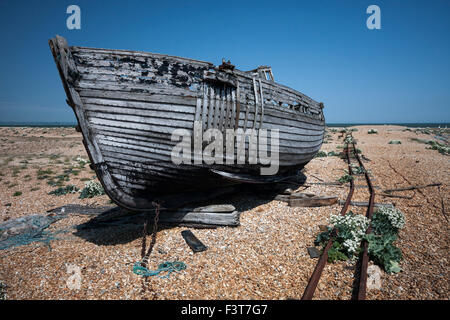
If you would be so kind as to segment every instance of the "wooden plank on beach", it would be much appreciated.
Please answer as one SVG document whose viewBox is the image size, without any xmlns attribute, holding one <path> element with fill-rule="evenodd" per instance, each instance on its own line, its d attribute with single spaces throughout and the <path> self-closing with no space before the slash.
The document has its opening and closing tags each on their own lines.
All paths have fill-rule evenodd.
<svg viewBox="0 0 450 320">
<path fill-rule="evenodd" d="M 240 224 L 239 220 L 240 216 L 240 212 L 236 211 L 230 212 L 213 212 L 195 211 L 191 211 L 187 212 L 183 210 L 181 210 L 174 212 L 166 212 L 160 216 L 159 222 L 172 223 L 179 223 L 186 224 L 188 223 L 205 225 L 222 226 L 237 226 Z"/>
<path fill-rule="evenodd" d="M 318 196 L 314 194 L 306 193 L 291 193 L 293 194 L 285 195 L 281 194 L 275 197 L 275 200 L 284 201 L 288 203 L 292 207 L 313 207 L 328 206 L 337 203 L 338 198 L 334 196 Z"/>
<path fill-rule="evenodd" d="M 291 197 L 288 202 L 289 206 L 294 207 L 314 207 L 329 206 L 337 203 L 338 199 L 337 197 L 329 196 L 321 197 L 316 196 L 312 197 Z"/>
</svg>

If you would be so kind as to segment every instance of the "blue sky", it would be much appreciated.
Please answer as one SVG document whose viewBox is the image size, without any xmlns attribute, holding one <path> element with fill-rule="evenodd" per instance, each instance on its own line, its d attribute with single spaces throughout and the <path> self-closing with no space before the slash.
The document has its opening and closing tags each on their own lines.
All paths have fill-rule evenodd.
<svg viewBox="0 0 450 320">
<path fill-rule="evenodd" d="M 1 0 L 0 5 L 0 35 L 2 42 L 0 61 L 0 121 L 75 121 L 75 117 L 65 102 L 65 94 L 48 46 L 48 39 L 57 34 L 64 36 L 71 45 L 137 50 L 184 56 L 220 64 L 222 58 L 230 59 L 240 70 L 252 69 L 260 65 L 271 65 L 276 81 L 302 92 L 316 100 L 324 102 L 326 121 L 330 123 L 355 122 L 366 123 L 425 122 L 450 122 L 450 1 L 443 0 L 427 1 L 242 1 L 98 1 L 37 1 Z M 81 7 L 81 30 L 68 30 L 66 26 L 66 9 L 71 3 Z M 373 3 L 381 8 L 381 30 L 369 30 L 366 26 L 366 8 Z"/>
</svg>

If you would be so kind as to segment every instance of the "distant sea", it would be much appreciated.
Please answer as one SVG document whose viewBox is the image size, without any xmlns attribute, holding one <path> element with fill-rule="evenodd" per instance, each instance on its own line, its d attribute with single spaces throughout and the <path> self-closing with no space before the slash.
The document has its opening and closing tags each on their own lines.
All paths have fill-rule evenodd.
<svg viewBox="0 0 450 320">
<path fill-rule="evenodd" d="M 0 122 L 0 127 L 74 127 L 78 124 L 75 122 Z"/>
<path fill-rule="evenodd" d="M 326 123 L 327 128 L 328 127 L 348 127 L 362 125 L 395 125 L 408 127 L 419 128 L 430 127 L 428 128 L 435 127 L 450 127 L 450 123 Z"/>
<path fill-rule="evenodd" d="M 450 123 L 326 123 L 326 127 L 348 127 L 362 125 L 396 125 L 410 127 L 416 127 L 414 128 L 421 127 L 450 127 Z M 74 127 L 78 124 L 75 122 L 0 122 L 0 127 Z"/>
</svg>

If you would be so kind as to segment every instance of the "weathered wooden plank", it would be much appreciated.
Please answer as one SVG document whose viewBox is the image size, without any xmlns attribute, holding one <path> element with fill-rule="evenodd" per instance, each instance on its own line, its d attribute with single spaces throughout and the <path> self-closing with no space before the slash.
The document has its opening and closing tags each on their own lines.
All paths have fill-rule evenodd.
<svg viewBox="0 0 450 320">
<path fill-rule="evenodd" d="M 97 55 L 83 54 L 74 53 L 76 63 L 82 66 L 86 66 L 94 68 L 100 68 L 105 67 L 118 69 L 131 66 L 143 70 L 147 70 L 155 72 L 161 71 L 161 66 L 164 72 L 165 70 L 174 68 L 192 73 L 196 73 L 198 77 L 203 77 L 203 71 L 208 69 L 209 67 L 203 65 L 181 62 L 174 59 L 166 58 L 159 59 L 150 57 L 146 58 L 141 57 L 139 58 L 131 55 L 127 56 L 120 56 L 104 55 L 102 58 Z"/>
<path fill-rule="evenodd" d="M 215 92 L 215 88 L 211 86 L 209 86 L 209 93 L 210 93 L 208 109 L 208 114 L 207 112 L 208 118 L 207 127 L 205 128 L 212 128 L 213 126 L 214 113 L 215 105 L 215 97 L 216 93 Z"/>
<path fill-rule="evenodd" d="M 208 87 L 205 82 L 203 85 L 203 93 L 202 110 L 201 119 L 202 131 L 204 131 L 207 127 L 208 119 L 208 113 L 209 93 L 209 87 Z"/>
<path fill-rule="evenodd" d="M 244 131 L 247 130 L 248 126 L 248 119 L 250 111 L 250 107 L 249 106 L 250 104 L 246 97 L 246 95 L 244 99 L 245 102 L 246 103 L 242 104 L 242 108 L 245 109 L 245 115 L 242 127 Z M 238 127 L 241 127 L 241 124 L 239 120 L 238 123 Z M 239 98 L 240 100 L 240 97 Z"/>
<path fill-rule="evenodd" d="M 135 142 L 126 142 L 127 140 L 115 138 L 104 138 L 101 136 L 97 138 L 101 145 L 105 145 L 118 147 L 123 149 L 130 150 L 130 153 L 134 151 L 142 151 L 150 153 L 154 155 L 165 155 L 170 158 L 172 150 L 171 146 L 164 148 L 163 145 L 158 145 L 149 143 Z M 280 148 L 280 153 L 285 158 L 291 158 L 296 159 L 294 158 L 303 154 L 308 154 L 316 152 L 319 148 L 316 146 L 311 147 L 303 146 L 296 149 L 288 148 Z"/>
<path fill-rule="evenodd" d="M 170 141 L 166 141 L 162 142 L 157 140 L 155 141 L 133 139 L 128 137 L 127 138 L 119 137 L 112 135 L 106 135 L 99 132 L 96 137 L 100 140 L 106 141 L 110 141 L 124 145 L 135 146 L 140 146 L 153 148 L 159 150 L 163 150 L 170 151 L 175 147 L 174 143 Z M 180 147 L 184 143 L 179 142 Z M 185 146 L 190 147 L 190 144 Z"/>
<path fill-rule="evenodd" d="M 301 96 L 289 94 L 288 92 L 272 84 L 268 87 L 264 85 L 264 81 L 262 81 L 263 92 L 265 97 L 265 104 L 270 105 L 277 107 L 281 110 L 285 109 L 297 114 L 309 115 L 306 113 L 301 112 L 298 110 L 294 110 L 290 108 L 282 107 L 281 108 L 279 104 L 283 102 L 292 105 L 292 106 L 297 105 L 307 107 L 310 111 L 314 111 L 315 113 L 320 114 L 321 110 L 317 103 L 313 104 L 306 102 Z M 250 83 L 246 84 L 243 82 L 241 92 L 245 95 L 249 95 L 253 101 L 255 99 L 255 94 L 252 86 Z"/>
<path fill-rule="evenodd" d="M 197 102 L 196 107 L 194 120 L 197 121 L 201 121 L 202 107 L 202 100 L 201 98 L 197 98 Z"/>
<path fill-rule="evenodd" d="M 298 193 L 293 193 L 285 195 L 279 195 L 274 199 L 287 202 L 292 207 L 312 207 L 327 206 L 332 205 L 338 202 L 338 197 L 334 196 L 318 196 L 314 194 L 308 193 L 302 193 L 296 192 Z"/>
<path fill-rule="evenodd" d="M 108 99 L 90 98 L 82 98 L 83 102 L 87 104 L 95 104 L 117 106 L 133 108 L 140 109 L 161 110 L 169 112 L 178 113 L 186 113 L 195 114 L 195 108 L 190 105 L 188 106 L 184 105 L 174 105 L 162 103 L 152 103 L 133 101 L 125 101 Z M 279 118 L 277 117 L 271 118 L 267 118 L 266 122 L 282 125 L 292 126 L 305 128 L 316 131 L 321 134 L 323 131 L 323 127 L 312 124 L 305 122 L 301 122 L 301 125 L 297 120 Z M 252 114 L 249 118 L 253 120 Z M 271 114 L 270 112 L 267 113 Z"/>
<path fill-rule="evenodd" d="M 310 129 L 304 128 L 300 125 L 296 127 L 286 126 L 281 126 L 278 124 L 269 122 L 271 121 L 265 121 L 265 129 L 270 130 L 278 130 L 281 138 L 285 139 L 296 140 L 302 140 L 302 137 L 305 137 L 306 140 L 309 137 L 313 137 L 314 140 L 322 139 L 323 133 L 319 131 Z M 243 128 L 245 125 L 244 121 L 240 120 L 238 125 Z M 253 123 L 254 119 L 250 117 L 248 127 Z"/>
<path fill-rule="evenodd" d="M 220 116 L 221 102 L 221 98 L 222 90 L 218 86 L 214 89 L 216 90 L 215 94 L 214 109 L 214 121 L 212 127 L 213 128 L 218 128 L 218 124 Z"/>
<path fill-rule="evenodd" d="M 109 149 L 111 151 L 119 152 L 123 154 L 135 155 L 147 158 L 158 159 L 162 160 L 171 161 L 171 150 L 164 150 L 157 148 L 146 147 L 119 143 L 109 140 L 102 139 L 98 139 L 99 144 L 101 145 L 103 150 Z"/>
<path fill-rule="evenodd" d="M 278 106 L 266 105 L 265 108 L 265 113 L 269 116 L 277 118 L 284 120 L 290 121 L 290 120 L 303 123 L 308 124 L 314 125 L 323 129 L 324 129 L 325 125 L 324 121 L 316 118 L 311 117 L 310 115 L 306 115 L 293 110 L 287 109 L 282 109 Z"/>
<path fill-rule="evenodd" d="M 179 61 L 181 63 L 187 63 L 202 66 L 206 68 L 210 68 L 214 66 L 212 63 L 204 61 L 176 56 L 145 52 L 128 50 L 113 49 L 93 48 L 84 47 L 78 46 L 71 46 L 70 48 L 74 54 L 89 54 L 89 53 L 98 55 L 103 54 L 110 56 L 122 56 L 143 57 L 147 58 L 160 59 L 162 58 L 167 59 L 171 59 L 175 61 Z M 99 60 L 103 57 L 99 56 Z"/>
<path fill-rule="evenodd" d="M 312 104 L 318 104 L 318 103 L 306 95 L 293 89 L 278 83 L 276 83 L 262 79 L 262 84 L 274 89 L 275 90 L 280 90 L 285 91 L 295 96 L 301 97 L 300 98 L 304 101 L 306 101 Z M 239 77 L 239 82 L 245 83 L 245 80 L 251 81 L 253 77 L 253 76 L 247 73 L 243 72 L 239 70 L 235 70 L 235 75 L 236 73 Z"/>
<path fill-rule="evenodd" d="M 190 113 L 181 113 L 174 111 L 163 110 L 166 108 L 156 109 L 137 109 L 130 107 L 119 107 L 86 103 L 84 109 L 87 111 L 91 111 L 92 114 L 96 114 L 100 116 L 106 115 L 107 118 L 109 114 L 110 115 L 114 115 L 135 116 L 137 113 L 142 120 L 143 117 L 156 118 L 166 120 L 178 120 L 187 121 L 186 127 L 189 127 L 194 120 L 194 115 Z M 150 119 L 149 121 L 144 123 L 153 123 Z M 126 121 L 127 118 L 122 118 Z"/>
<path fill-rule="evenodd" d="M 103 112 L 91 111 L 85 108 L 87 117 L 94 117 L 100 119 L 106 119 L 111 120 L 122 121 L 126 123 L 130 123 L 148 125 L 158 125 L 162 126 L 166 125 L 167 127 L 176 128 L 191 128 L 192 126 L 193 120 L 173 120 L 169 118 L 161 118 L 153 117 L 145 115 L 143 111 L 141 111 L 142 115 L 117 114 L 110 112 L 107 113 Z"/>
<path fill-rule="evenodd" d="M 117 146 L 110 142 L 107 145 L 103 140 L 100 144 L 103 152 L 106 156 L 113 156 L 116 152 L 116 156 L 120 154 L 125 159 L 131 159 L 137 163 L 147 163 L 150 161 L 154 161 L 155 164 L 159 161 L 164 161 L 171 164 L 170 154 L 168 152 L 154 153 L 148 152 L 135 148 L 125 147 L 121 145 Z M 296 154 L 290 155 L 292 154 L 280 155 L 279 166 L 285 166 L 296 165 L 300 163 L 305 160 L 310 159 L 317 151 L 313 151 L 311 152 L 303 152 Z M 247 163 L 246 166 L 250 167 L 254 166 Z M 258 163 L 255 167 L 259 167 Z M 229 168 L 231 169 L 233 165 Z"/>
<path fill-rule="evenodd" d="M 265 116 L 264 122 L 270 122 L 268 123 L 278 124 L 281 128 L 284 126 L 296 127 L 299 126 L 303 128 L 312 130 L 313 131 L 317 131 L 317 134 L 323 134 L 324 127 L 325 127 L 323 123 L 314 123 L 305 118 L 299 119 L 292 117 L 288 114 L 285 114 L 284 117 L 279 117 L 276 113 L 272 113 L 272 110 L 266 106 L 265 111 L 266 115 Z M 253 111 L 249 115 L 248 120 L 253 122 L 255 120 Z M 248 108 L 253 109 L 254 106 L 250 103 Z"/>
<path fill-rule="evenodd" d="M 168 92 L 166 94 L 162 94 L 154 92 L 146 93 L 145 94 L 136 92 L 122 92 L 103 90 L 88 89 L 86 90 L 80 90 L 79 92 L 82 99 L 90 98 L 102 100 L 107 100 L 120 101 L 124 103 L 129 101 L 134 102 L 162 103 L 170 105 L 175 107 L 175 105 L 190 106 L 196 106 L 196 97 L 173 95 Z"/>
<path fill-rule="evenodd" d="M 238 127 L 240 117 L 241 105 L 239 98 L 240 96 L 240 88 L 239 83 L 238 83 L 234 97 L 235 102 L 236 106 L 235 115 L 235 121 L 234 128 L 237 129 Z"/>
<path fill-rule="evenodd" d="M 226 93 L 227 88 L 224 84 L 222 88 L 221 87 L 220 104 L 220 110 L 219 117 L 218 128 L 220 131 L 224 131 L 226 123 L 226 99 L 227 91 Z"/>
<path fill-rule="evenodd" d="M 151 141 L 155 141 L 159 140 L 161 143 L 165 143 L 169 144 L 170 138 L 170 134 L 166 133 L 160 133 L 160 132 L 128 128 L 120 127 L 116 127 L 112 125 L 108 124 L 105 125 L 92 123 L 91 126 L 93 131 L 97 133 L 103 133 L 106 135 L 110 135 L 115 136 L 123 134 L 131 136 L 135 136 L 138 139 L 142 139 Z"/>
<path fill-rule="evenodd" d="M 239 220 L 240 212 L 234 211 L 230 213 L 214 212 L 203 212 L 193 211 L 189 212 L 179 211 L 174 213 L 168 212 L 161 215 L 160 222 L 173 223 L 189 223 L 206 225 L 223 226 L 239 226 L 240 224 Z"/>
<path fill-rule="evenodd" d="M 80 80 L 76 85 L 76 90 L 92 89 L 113 91 L 128 92 L 144 93 L 151 94 L 160 94 L 185 96 L 197 98 L 199 92 L 195 91 L 192 91 L 187 88 L 182 88 L 178 86 L 167 84 L 162 84 L 150 86 L 147 84 L 120 84 L 119 82 L 99 81 Z"/>
<path fill-rule="evenodd" d="M 289 200 L 289 206 L 294 207 L 314 207 L 329 206 L 337 203 L 338 199 L 337 197 L 320 197 L 316 196 L 314 197 L 296 198 L 292 198 L 292 196 Z"/>
<path fill-rule="evenodd" d="M 129 129 L 130 128 L 138 130 L 142 130 L 171 135 L 176 128 L 153 124 L 144 123 L 130 122 L 126 122 L 119 119 L 117 120 L 110 119 L 106 119 L 98 117 L 90 116 L 89 120 L 91 124 L 110 126 Z"/>
<path fill-rule="evenodd" d="M 263 127 L 264 111 L 264 100 L 262 86 L 261 79 L 259 79 L 260 98 L 261 104 L 261 109 L 260 126 L 258 127 L 262 128 Z"/>
<path fill-rule="evenodd" d="M 157 148 L 172 150 L 177 145 L 181 146 L 182 142 L 172 142 L 168 136 L 163 137 L 153 136 L 145 136 L 135 135 L 128 129 L 126 133 L 119 130 L 110 130 L 107 128 L 100 128 L 96 126 L 96 131 L 99 138 L 115 140 L 118 138 L 125 143 L 148 145 Z M 302 154 L 307 147 L 310 150 L 318 150 L 321 144 L 320 140 L 315 142 L 289 141 L 283 141 L 282 139 L 279 149 L 282 155 L 285 154 L 294 154 L 292 155 Z M 248 140 L 245 141 L 245 150 L 248 150 Z M 233 154 L 237 154 L 237 146 L 234 146 Z M 270 141 L 269 139 L 268 149 L 270 152 L 271 148 Z M 190 144 L 190 149 L 192 150 L 194 144 Z"/>
<path fill-rule="evenodd" d="M 92 128 L 99 132 L 103 132 L 106 134 L 125 134 L 129 135 L 134 136 L 138 139 L 158 139 L 161 143 L 165 143 L 170 144 L 171 131 L 165 132 L 156 131 L 153 126 L 149 131 L 149 127 L 130 128 L 130 126 L 126 126 L 120 127 L 114 125 L 116 124 L 107 122 L 102 124 L 92 123 Z M 310 136 L 306 135 L 302 136 L 296 135 L 292 135 L 284 136 L 284 133 L 280 133 L 280 147 L 294 147 L 309 146 L 311 145 L 316 146 L 320 146 L 322 140 L 322 136 Z M 268 139 L 269 147 L 271 143 L 270 139 Z"/>
<path fill-rule="evenodd" d="M 255 101 L 254 99 L 255 104 L 254 105 L 255 109 L 253 121 L 253 129 L 256 129 L 257 118 L 258 112 L 258 95 L 257 91 L 256 82 L 255 78 L 253 78 L 253 83 L 254 97 Z"/>
<path fill-rule="evenodd" d="M 109 167 L 116 173 L 125 175 L 129 178 L 132 177 L 136 177 L 143 180 L 153 180 L 154 178 L 152 173 L 155 172 L 160 173 L 169 177 L 174 178 L 181 177 L 179 178 L 192 180 L 198 172 L 199 169 L 194 167 L 185 168 L 185 170 L 180 170 L 180 167 L 168 162 L 162 161 L 160 165 L 156 160 L 153 164 L 149 163 L 134 162 L 126 159 L 120 159 L 120 155 L 116 156 L 111 154 L 105 157 Z"/>
</svg>

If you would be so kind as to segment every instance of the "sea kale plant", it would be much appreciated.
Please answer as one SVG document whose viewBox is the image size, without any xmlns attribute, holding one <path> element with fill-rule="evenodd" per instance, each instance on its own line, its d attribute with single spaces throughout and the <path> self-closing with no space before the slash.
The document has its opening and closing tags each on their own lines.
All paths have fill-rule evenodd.
<svg viewBox="0 0 450 320">
<path fill-rule="evenodd" d="M 438 150 L 438 152 L 444 155 L 450 155 L 450 147 L 433 140 L 430 140 L 426 142 L 432 147 L 427 148 L 429 149 Z"/>
<path fill-rule="evenodd" d="M 387 273 L 396 273 L 401 271 L 399 263 L 402 258 L 401 250 L 393 244 L 397 239 L 399 230 L 405 226 L 405 219 L 403 214 L 399 209 L 382 206 L 373 215 L 371 224 L 372 228 L 372 234 L 365 235 L 364 239 L 368 242 L 368 249 L 369 257 L 376 263 L 382 266 Z"/>
<path fill-rule="evenodd" d="M 60 187 L 48 193 L 51 195 L 62 196 L 62 195 L 71 194 L 78 192 L 80 190 L 74 185 L 68 185 L 65 187 Z"/>
<path fill-rule="evenodd" d="M 328 261 L 333 262 L 337 260 L 346 260 L 353 257 L 358 254 L 360 243 L 369 225 L 369 220 L 364 216 L 350 212 L 344 216 L 340 215 L 331 215 L 330 220 L 331 227 L 330 225 L 327 230 L 319 234 L 316 240 L 316 244 L 320 244 L 324 247 L 333 234 L 333 228 L 337 231 L 334 238 L 335 243 L 328 253 Z"/>
<path fill-rule="evenodd" d="M 344 140 L 344 143 L 347 144 L 352 144 L 353 142 L 353 137 L 351 135 L 347 135 Z"/>
<path fill-rule="evenodd" d="M 391 273 L 396 273 L 401 271 L 399 263 L 402 258 L 401 250 L 396 247 L 394 243 L 397 239 L 399 230 L 403 228 L 405 224 L 405 219 L 403 213 L 398 209 L 383 206 L 374 212 L 371 222 L 364 215 L 355 214 L 351 211 L 347 214 L 343 216 L 339 215 L 331 215 L 330 220 L 330 226 L 328 226 L 326 231 L 321 232 L 316 239 L 315 244 L 325 247 L 329 239 L 332 237 L 334 241 L 333 245 L 328 252 L 328 261 L 333 262 L 339 260 L 355 259 L 361 252 L 361 244 L 362 240 L 368 241 L 368 250 L 369 258 L 377 264 L 383 267 L 386 272 Z M 373 231 L 369 234 L 365 234 L 370 222 Z"/>
<path fill-rule="evenodd" d="M 339 183 L 343 184 L 349 182 L 355 178 L 351 175 L 347 173 L 345 175 L 341 176 L 338 180 Z"/>
<path fill-rule="evenodd" d="M 92 198 L 96 196 L 102 195 L 106 194 L 101 184 L 97 182 L 93 181 L 89 181 L 85 183 L 85 186 L 81 192 L 81 193 L 79 197 L 81 199 L 88 198 Z"/>
</svg>

